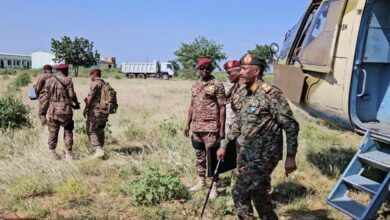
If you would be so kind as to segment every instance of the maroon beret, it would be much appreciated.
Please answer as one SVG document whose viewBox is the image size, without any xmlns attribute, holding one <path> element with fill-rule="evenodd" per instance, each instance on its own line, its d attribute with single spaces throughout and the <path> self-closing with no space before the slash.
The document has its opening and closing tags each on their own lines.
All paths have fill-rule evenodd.
<svg viewBox="0 0 390 220">
<path fill-rule="evenodd" d="M 66 64 L 58 64 L 56 67 L 57 70 L 64 69 L 68 69 L 68 65 Z"/>
<path fill-rule="evenodd" d="M 52 70 L 52 66 L 48 64 L 47 64 L 45 65 L 44 65 L 42 69 L 45 70 Z"/>
<path fill-rule="evenodd" d="M 233 61 L 229 61 L 224 64 L 224 69 L 227 70 L 235 69 L 239 69 L 241 65 L 239 61 L 235 60 L 231 60 Z"/>
<path fill-rule="evenodd" d="M 198 62 L 196 66 L 198 68 L 204 66 L 204 65 L 208 65 L 212 66 L 212 62 L 211 59 L 207 58 L 203 57 L 205 58 L 201 58 Z"/>
<path fill-rule="evenodd" d="M 102 71 L 98 68 L 91 68 L 93 69 L 89 69 L 89 73 L 92 74 L 95 72 L 100 72 Z"/>
</svg>

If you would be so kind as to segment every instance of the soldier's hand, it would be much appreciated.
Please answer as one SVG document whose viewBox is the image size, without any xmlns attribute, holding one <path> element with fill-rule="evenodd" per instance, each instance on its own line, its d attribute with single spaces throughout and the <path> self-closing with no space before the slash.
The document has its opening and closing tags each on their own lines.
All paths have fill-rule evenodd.
<svg viewBox="0 0 390 220">
<path fill-rule="evenodd" d="M 184 130 L 184 134 L 186 137 L 190 137 L 189 136 L 190 127 L 187 125 Z"/>
<path fill-rule="evenodd" d="M 291 173 L 297 169 L 295 158 L 296 157 L 288 157 L 286 158 L 285 167 L 285 175 L 287 176 Z"/>
<path fill-rule="evenodd" d="M 222 162 L 225 156 L 226 150 L 223 148 L 219 148 L 217 152 L 217 158 L 218 160 L 222 160 Z"/>
</svg>

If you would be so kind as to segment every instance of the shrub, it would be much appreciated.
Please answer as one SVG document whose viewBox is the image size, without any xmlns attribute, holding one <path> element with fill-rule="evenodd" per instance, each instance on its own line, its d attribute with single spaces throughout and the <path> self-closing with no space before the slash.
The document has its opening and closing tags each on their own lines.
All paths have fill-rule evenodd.
<svg viewBox="0 0 390 220">
<path fill-rule="evenodd" d="M 25 86 L 27 86 L 30 82 L 31 84 L 31 78 L 29 74 L 25 72 L 21 72 L 23 73 L 18 74 L 14 81 L 12 82 L 14 83 L 12 83 L 15 88 L 19 88 Z"/>
<path fill-rule="evenodd" d="M 183 185 L 178 177 L 176 172 L 171 171 L 166 174 L 161 174 L 158 169 L 153 168 L 149 168 L 144 172 L 143 176 L 132 182 L 126 187 L 122 191 L 126 194 L 128 194 L 132 196 L 136 203 L 143 205 L 152 205 L 157 204 L 163 201 L 174 199 L 185 199 L 189 198 L 189 193 L 186 187 Z"/>
<path fill-rule="evenodd" d="M 182 69 L 178 71 L 177 76 L 176 78 L 180 79 L 193 80 L 198 79 L 198 75 L 196 71 L 197 70 L 189 69 Z"/>
<path fill-rule="evenodd" d="M 0 75 L 15 75 L 16 74 L 16 70 L 12 69 L 1 69 L 0 71 Z"/>
<path fill-rule="evenodd" d="M 90 196 L 87 190 L 87 186 L 86 186 L 81 182 L 78 180 L 74 179 L 70 179 L 64 184 L 57 188 L 56 191 L 58 195 L 59 203 L 62 204 L 66 205 L 70 207 L 75 207 L 81 205 L 86 205 L 90 204 L 91 200 Z"/>
<path fill-rule="evenodd" d="M 38 196 L 49 194 L 52 192 L 51 184 L 45 181 L 42 177 L 38 176 L 26 176 L 28 177 L 19 178 L 14 181 L 11 183 L 10 192 L 12 196 L 13 197 L 17 199 L 29 198 L 33 197 Z"/>
<path fill-rule="evenodd" d="M 10 96 L 0 96 L 0 128 L 1 130 L 5 130 L 10 128 L 12 129 L 17 128 L 21 128 L 26 126 L 30 126 L 29 114 L 30 110 L 29 107 L 25 106 L 21 101 Z"/>
</svg>

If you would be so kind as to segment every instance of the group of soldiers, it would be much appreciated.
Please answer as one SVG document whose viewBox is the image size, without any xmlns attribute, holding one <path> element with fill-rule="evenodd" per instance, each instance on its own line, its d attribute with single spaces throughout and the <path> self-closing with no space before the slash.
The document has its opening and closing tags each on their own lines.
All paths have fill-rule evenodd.
<svg viewBox="0 0 390 220">
<path fill-rule="evenodd" d="M 237 215 L 241 219 L 254 219 L 254 214 L 251 202 L 253 201 L 256 209 L 261 219 L 277 219 L 271 200 L 270 192 L 271 186 L 271 174 L 283 156 L 283 129 L 286 133 L 287 151 L 287 156 L 285 164 L 285 175 L 291 174 L 297 168 L 295 160 L 298 144 L 297 140 L 299 129 L 299 124 L 295 119 L 287 101 L 277 87 L 266 84 L 263 80 L 263 74 L 266 67 L 265 60 L 255 57 L 250 54 L 246 54 L 238 61 L 229 61 L 224 65 L 229 81 L 233 84 L 226 94 L 223 84 L 214 78 L 211 74 L 214 68 L 213 61 L 208 58 L 201 58 L 198 62 L 197 67 L 200 77 L 192 87 L 192 96 L 184 133 L 188 138 L 190 129 L 192 129 L 192 141 L 196 154 L 196 169 L 198 176 L 198 182 L 189 191 L 196 191 L 206 187 L 206 155 L 210 148 L 217 146 L 216 142 L 221 142 L 217 154 L 217 160 L 223 160 L 227 151 L 226 147 L 237 147 L 237 177 L 232 192 Z M 210 194 L 210 199 L 215 199 L 218 195 L 217 184 L 213 184 Z M 226 121 L 226 110 L 229 114 Z M 225 128 L 228 133 L 225 138 Z"/>
<path fill-rule="evenodd" d="M 192 129 L 191 137 L 196 156 L 196 169 L 198 177 L 198 181 L 189 191 L 196 191 L 206 187 L 207 152 L 215 146 L 219 146 L 216 157 L 223 162 L 226 152 L 226 147 L 235 147 L 237 151 L 237 177 L 232 193 L 237 214 L 240 219 L 254 219 L 252 200 L 261 219 L 277 219 L 270 197 L 271 181 L 271 174 L 283 156 L 283 129 L 286 133 L 287 155 L 285 166 L 286 176 L 296 169 L 295 155 L 297 154 L 299 125 L 295 119 L 287 101 L 277 87 L 266 84 L 263 80 L 263 74 L 266 67 L 266 61 L 246 53 L 239 61 L 234 60 L 226 62 L 224 66 L 231 85 L 226 94 L 224 85 L 211 75 L 214 68 L 212 59 L 202 58 L 198 61 L 197 66 L 200 77 L 192 87 L 192 94 L 184 133 L 188 138 Z M 36 93 L 39 97 L 39 106 L 38 115 L 42 126 L 48 126 L 49 134 L 48 146 L 57 160 L 60 156 L 56 151 L 59 129 L 64 127 L 64 140 L 66 151 L 65 158 L 70 161 L 74 159 L 72 153 L 74 123 L 73 118 L 73 109 L 78 110 L 80 106 L 74 88 L 72 80 L 68 75 L 68 65 L 60 64 L 56 66 L 57 73 L 53 73 L 51 65 L 45 65 L 35 85 Z M 82 115 L 86 118 L 86 128 L 90 143 L 95 150 L 94 157 L 104 157 L 104 129 L 108 120 L 108 114 L 102 111 L 100 107 L 101 92 L 104 82 L 101 78 L 101 69 L 90 69 L 89 74 L 91 81 L 88 95 L 85 99 L 85 107 Z M 210 193 L 210 200 L 218 197 L 218 184 L 214 184 Z M 227 134 L 225 138 L 225 129 Z"/>
<path fill-rule="evenodd" d="M 81 109 L 77 97 L 72 80 L 68 75 L 69 69 L 68 64 L 58 64 L 55 68 L 57 72 L 53 73 L 53 67 L 49 65 L 43 65 L 43 73 L 39 76 L 35 85 L 35 91 L 38 97 L 39 102 L 38 107 L 38 116 L 42 126 L 48 126 L 49 136 L 48 144 L 52 154 L 57 159 L 62 158 L 56 151 L 60 127 L 64 127 L 65 160 L 69 161 L 73 160 L 72 148 L 73 144 L 73 131 L 74 127 L 73 110 Z M 86 118 L 86 129 L 90 144 L 95 150 L 93 157 L 102 158 L 106 155 L 103 150 L 104 142 L 104 129 L 108 120 L 108 114 L 102 111 L 100 107 L 101 90 L 105 82 L 101 78 L 101 70 L 95 68 L 89 70 L 89 76 L 91 80 L 89 92 L 85 100 L 85 107 L 83 113 L 84 118 Z"/>
</svg>

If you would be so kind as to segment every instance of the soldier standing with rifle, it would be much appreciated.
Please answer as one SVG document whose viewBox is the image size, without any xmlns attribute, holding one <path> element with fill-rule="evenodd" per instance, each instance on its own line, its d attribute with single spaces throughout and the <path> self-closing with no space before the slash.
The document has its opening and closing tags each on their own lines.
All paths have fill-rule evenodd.
<svg viewBox="0 0 390 220">
<path fill-rule="evenodd" d="M 46 65 L 43 66 L 43 72 L 37 79 L 37 81 L 34 86 L 35 87 L 35 91 L 38 97 L 38 115 L 42 126 L 44 126 L 47 124 L 46 113 L 48 106 L 48 102 L 43 98 L 44 94 L 44 87 L 47 80 L 48 79 L 52 76 L 52 66 L 46 64 Z"/>
<path fill-rule="evenodd" d="M 240 60 L 241 66 L 241 75 L 245 79 L 247 87 L 247 94 L 243 97 L 241 110 L 232 127 L 232 129 L 227 136 L 228 142 L 234 142 L 240 146 L 240 150 L 238 158 L 238 173 L 237 180 L 232 192 L 236 210 L 239 219 L 254 219 L 253 209 L 251 203 L 253 199 L 255 207 L 261 219 L 276 219 L 278 218 L 273 209 L 271 198 L 268 192 L 270 177 L 278 162 L 282 159 L 283 153 L 283 138 L 282 129 L 286 132 L 287 144 L 287 157 L 285 165 L 286 175 L 292 172 L 296 169 L 295 157 L 298 145 L 297 141 L 299 129 L 299 125 L 295 119 L 287 101 L 280 90 L 274 86 L 270 86 L 262 81 L 263 72 L 266 65 L 264 60 L 256 58 L 249 54 L 245 54 Z M 223 160 L 225 153 L 226 141 L 217 152 L 217 157 Z"/>
<path fill-rule="evenodd" d="M 196 152 L 196 156 L 197 160 L 196 165 L 198 177 L 198 183 L 191 188 L 190 191 L 196 191 L 205 187 L 206 163 L 206 158 L 207 152 L 211 147 L 215 145 L 218 140 L 224 138 L 225 134 L 225 108 L 226 102 L 225 91 L 222 83 L 215 79 L 211 74 L 214 68 L 212 62 L 209 58 L 201 58 L 197 65 L 200 77 L 192 87 L 192 93 L 191 102 L 189 107 L 187 121 L 184 132 L 185 136 L 189 136 L 190 127 L 192 122 L 192 144 Z M 210 199 L 215 199 L 217 196 L 217 183 L 214 184 L 210 195 Z"/>
<path fill-rule="evenodd" d="M 73 114 L 73 109 L 80 109 L 80 103 L 78 102 L 76 94 L 74 90 L 72 79 L 68 75 L 68 64 L 60 64 L 56 66 L 57 72 L 50 78 L 46 82 L 44 89 L 44 101 L 49 102 L 49 107 L 47 111 L 48 117 L 48 122 L 49 138 L 48 145 L 55 158 L 59 158 L 59 157 L 55 150 L 57 145 L 60 127 L 64 127 L 64 140 L 66 151 L 66 160 L 71 161 L 73 160 L 72 150 L 73 142 L 73 131 L 74 127 Z"/>
</svg>

